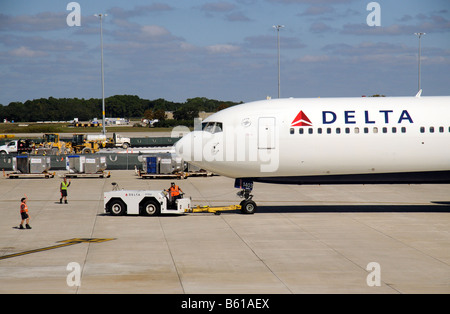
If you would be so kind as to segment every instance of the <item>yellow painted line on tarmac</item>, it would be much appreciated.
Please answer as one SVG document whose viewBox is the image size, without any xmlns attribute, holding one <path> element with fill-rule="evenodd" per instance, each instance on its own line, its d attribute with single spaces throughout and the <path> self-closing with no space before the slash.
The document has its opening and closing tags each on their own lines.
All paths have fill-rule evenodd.
<svg viewBox="0 0 450 314">
<path fill-rule="evenodd" d="M 99 243 L 108 241 L 115 240 L 115 238 L 75 238 L 71 239 L 59 241 L 56 243 L 62 243 L 57 245 L 36 249 L 22 252 L 8 255 L 0 256 L 0 260 L 21 256 L 34 253 L 46 251 L 63 247 L 65 247 L 77 244 L 84 243 Z"/>
</svg>

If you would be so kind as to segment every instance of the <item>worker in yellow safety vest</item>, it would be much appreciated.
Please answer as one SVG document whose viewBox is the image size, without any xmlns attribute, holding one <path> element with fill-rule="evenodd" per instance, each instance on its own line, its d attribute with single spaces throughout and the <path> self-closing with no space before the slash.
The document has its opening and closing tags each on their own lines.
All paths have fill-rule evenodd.
<svg viewBox="0 0 450 314">
<path fill-rule="evenodd" d="M 67 200 L 67 189 L 70 185 L 70 179 L 69 182 L 67 182 L 67 178 L 64 177 L 63 180 L 60 185 L 61 198 L 60 199 L 60 204 L 62 204 L 62 200 L 64 199 L 66 205 L 68 203 Z"/>
</svg>

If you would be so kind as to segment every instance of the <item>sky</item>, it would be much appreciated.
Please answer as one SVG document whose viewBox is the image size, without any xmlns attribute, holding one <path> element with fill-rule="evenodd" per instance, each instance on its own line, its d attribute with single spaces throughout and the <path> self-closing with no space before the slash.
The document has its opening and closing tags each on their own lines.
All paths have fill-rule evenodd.
<svg viewBox="0 0 450 314">
<path fill-rule="evenodd" d="M 0 104 L 7 105 L 11 102 L 53 97 L 58 98 L 102 98 L 101 70 L 100 19 L 93 14 L 106 14 L 102 20 L 103 32 L 104 81 L 105 97 L 116 95 L 134 95 L 151 100 L 161 98 L 171 101 L 183 102 L 190 98 L 203 97 L 226 101 L 241 101 L 245 102 L 278 97 L 278 65 L 277 32 L 273 25 L 283 25 L 279 32 L 280 48 L 280 97 L 359 97 L 363 95 L 412 96 L 418 92 L 418 55 L 419 39 L 414 32 L 426 32 L 421 38 L 421 85 L 424 96 L 450 95 L 450 0 L 378 0 L 375 10 L 368 0 L 220 0 L 216 1 L 194 0 L 147 1 L 137 0 L 78 0 L 80 26 L 72 26 L 76 10 L 68 4 L 72 1 L 52 0 L 0 0 Z"/>
</svg>

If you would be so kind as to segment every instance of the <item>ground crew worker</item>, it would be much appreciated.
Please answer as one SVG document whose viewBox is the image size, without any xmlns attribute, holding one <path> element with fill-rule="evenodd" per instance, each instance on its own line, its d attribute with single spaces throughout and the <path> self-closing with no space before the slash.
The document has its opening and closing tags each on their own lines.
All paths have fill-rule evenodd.
<svg viewBox="0 0 450 314">
<path fill-rule="evenodd" d="M 68 183 L 67 184 L 67 180 L 64 176 L 63 181 L 64 182 L 61 182 L 60 188 L 61 196 L 60 200 L 60 204 L 62 204 L 62 201 L 64 197 L 65 203 L 65 204 L 69 203 L 67 201 L 67 189 L 70 185 L 71 181 L 70 183 L 70 179 Z"/>
<path fill-rule="evenodd" d="M 31 229 L 30 225 L 29 224 L 29 220 L 30 220 L 28 212 L 27 199 L 26 194 L 25 197 L 21 199 L 20 211 L 21 217 L 22 218 L 21 221 L 19 228 L 20 229 L 24 229 L 23 224 L 25 220 L 26 222 L 26 229 Z"/>
<path fill-rule="evenodd" d="M 174 204 L 176 200 L 176 199 L 180 199 L 181 197 L 180 193 L 184 193 L 183 192 L 174 182 L 172 182 L 170 188 L 168 189 L 169 195 L 169 199 L 172 204 Z"/>
</svg>

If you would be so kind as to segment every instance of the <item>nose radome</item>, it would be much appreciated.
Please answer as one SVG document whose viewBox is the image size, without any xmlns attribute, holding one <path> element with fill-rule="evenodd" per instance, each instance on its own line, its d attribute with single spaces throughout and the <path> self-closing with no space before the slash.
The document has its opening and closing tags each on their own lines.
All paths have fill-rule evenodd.
<svg viewBox="0 0 450 314">
<path fill-rule="evenodd" d="M 176 155 L 182 159 L 187 162 L 194 162 L 198 164 L 198 162 L 203 161 L 203 150 L 205 145 L 211 140 L 212 134 L 206 132 L 198 131 L 194 131 L 187 134 L 180 139 L 175 145 L 175 151 Z"/>
<path fill-rule="evenodd" d="M 191 161 L 192 159 L 192 148 L 191 150 L 193 137 L 192 132 L 185 135 L 179 140 L 177 142 L 175 145 L 175 152 L 177 156 L 177 157 L 181 158 L 185 161 Z"/>
<path fill-rule="evenodd" d="M 184 143 L 186 140 L 187 135 L 186 135 L 181 138 L 181 139 L 176 142 L 175 147 L 175 152 L 177 156 L 177 157 L 183 158 L 183 154 L 184 148 L 183 150 Z"/>
</svg>

